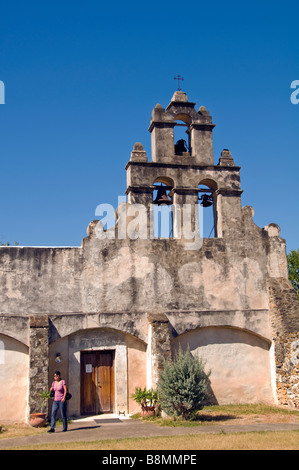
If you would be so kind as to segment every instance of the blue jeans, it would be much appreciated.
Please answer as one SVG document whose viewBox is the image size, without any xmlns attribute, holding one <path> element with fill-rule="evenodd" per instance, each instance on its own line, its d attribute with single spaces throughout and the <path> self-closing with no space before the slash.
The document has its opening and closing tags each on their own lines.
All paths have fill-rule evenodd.
<svg viewBox="0 0 299 470">
<path fill-rule="evenodd" d="M 66 406 L 67 404 L 65 400 L 65 402 L 59 401 L 53 401 L 51 417 L 51 429 L 54 429 L 55 427 L 56 421 L 56 417 L 58 409 L 60 409 L 61 414 L 63 421 L 63 431 L 67 431 L 67 423 Z"/>
</svg>

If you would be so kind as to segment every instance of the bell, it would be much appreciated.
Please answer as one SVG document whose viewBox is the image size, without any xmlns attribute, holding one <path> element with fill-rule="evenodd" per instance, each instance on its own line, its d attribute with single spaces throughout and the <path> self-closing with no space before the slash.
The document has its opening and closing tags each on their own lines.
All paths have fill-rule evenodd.
<svg viewBox="0 0 299 470">
<path fill-rule="evenodd" d="M 155 200 L 154 199 L 153 204 L 161 205 L 162 204 L 171 205 L 172 203 L 171 199 L 167 196 L 166 189 L 166 188 L 162 186 L 158 186 L 160 187 L 157 187 L 157 196 Z"/>
<path fill-rule="evenodd" d="M 203 207 L 209 207 L 213 204 L 213 200 L 212 196 L 211 196 L 207 194 L 203 194 L 199 200 L 202 201 L 201 204 Z"/>
<path fill-rule="evenodd" d="M 181 139 L 180 140 L 179 139 L 175 145 L 175 155 L 181 155 L 185 152 L 187 152 L 187 145 L 185 140 Z"/>
</svg>

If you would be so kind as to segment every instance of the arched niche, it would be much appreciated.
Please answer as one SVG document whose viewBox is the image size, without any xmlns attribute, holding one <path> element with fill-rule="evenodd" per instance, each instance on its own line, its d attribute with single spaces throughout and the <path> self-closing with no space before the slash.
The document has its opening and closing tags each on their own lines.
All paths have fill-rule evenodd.
<svg viewBox="0 0 299 470">
<path fill-rule="evenodd" d="M 29 349 L 27 345 L 7 335 L 0 334 L 0 394 L 1 398 L 0 403 L 0 414 L 2 423 L 17 422 L 26 422 L 27 418 L 28 387 L 29 365 Z"/>
<path fill-rule="evenodd" d="M 133 412 L 136 404 L 129 398 L 133 394 L 136 386 L 146 387 L 147 375 L 147 346 L 143 341 L 132 335 L 122 331 L 111 328 L 90 328 L 76 331 L 69 335 L 59 339 L 51 343 L 49 349 L 49 382 L 53 381 L 53 372 L 58 369 L 67 383 L 69 390 L 73 396 L 69 403 L 69 416 L 77 416 L 81 414 L 82 396 L 81 380 L 82 376 L 82 366 L 81 362 L 83 353 L 95 353 L 103 351 L 111 351 L 114 355 L 114 373 L 115 401 L 114 412 L 122 411 Z M 58 365 L 55 361 L 56 353 L 60 353 L 61 361 Z"/>
<path fill-rule="evenodd" d="M 214 401 L 220 404 L 237 403 L 254 403 L 263 402 L 274 404 L 274 392 L 272 388 L 270 351 L 271 343 L 262 337 L 243 329 L 228 327 L 209 326 L 192 330 L 173 339 L 171 345 L 173 355 L 180 347 L 184 350 L 190 349 L 192 355 L 202 358 L 206 362 L 205 371 L 211 370 L 210 383 Z"/>
</svg>

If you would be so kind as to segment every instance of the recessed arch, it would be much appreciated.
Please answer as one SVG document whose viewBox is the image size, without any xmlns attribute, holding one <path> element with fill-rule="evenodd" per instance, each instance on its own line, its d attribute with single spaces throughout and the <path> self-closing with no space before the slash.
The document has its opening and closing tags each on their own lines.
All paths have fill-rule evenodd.
<svg viewBox="0 0 299 470">
<path fill-rule="evenodd" d="M 210 178 L 204 178 L 199 181 L 198 186 L 202 185 L 205 186 L 210 189 L 214 190 L 218 189 L 218 185 L 216 181 Z"/>
<path fill-rule="evenodd" d="M 211 341 L 206 333 L 212 329 L 216 332 L 229 330 L 229 332 L 242 332 L 247 335 L 247 339 L 244 338 L 237 340 L 242 343 L 244 342 L 249 344 L 258 343 L 263 344 L 263 348 L 269 350 L 272 343 L 270 339 L 258 333 L 247 328 L 242 328 L 241 326 L 229 325 L 220 325 L 211 323 L 207 326 L 199 326 L 192 329 L 189 329 L 172 338 L 171 342 L 175 342 L 185 337 L 191 333 L 196 333 L 202 332 L 203 334 L 202 344 L 209 345 Z M 216 334 L 214 338 L 216 338 Z M 253 339 L 256 338 L 256 340 Z"/>
<path fill-rule="evenodd" d="M 29 365 L 29 350 L 28 346 L 11 336 L 0 333 L 0 371 L 1 375 L 0 386 L 0 414 L 2 422 L 6 423 L 13 422 L 22 422 L 26 421 L 27 415 L 27 409 Z"/>
<path fill-rule="evenodd" d="M 82 352 L 93 353 L 109 351 L 113 352 L 115 359 L 114 369 L 115 377 L 115 401 L 114 406 L 115 412 L 122 411 L 133 412 L 136 405 L 130 398 L 134 392 L 136 386 L 140 386 L 145 387 L 147 378 L 146 368 L 147 362 L 147 345 L 144 341 L 130 333 L 109 327 L 90 327 L 92 328 L 80 329 L 69 334 L 52 342 L 49 348 L 49 378 L 51 383 L 53 372 L 58 367 L 67 383 L 69 390 L 72 393 L 73 397 L 69 404 L 69 408 L 70 416 L 76 416 L 80 415 L 81 405 L 81 377 L 82 367 L 81 360 Z M 57 352 L 61 353 L 62 361 L 59 365 L 55 363 L 55 359 Z"/>
<path fill-rule="evenodd" d="M 211 370 L 210 378 L 212 391 L 217 403 L 255 403 L 259 402 L 274 403 L 274 392 L 272 386 L 270 353 L 271 341 L 246 329 L 231 327 L 208 326 L 191 330 L 178 336 L 172 340 L 171 345 L 173 354 L 180 347 L 184 350 L 189 349 L 192 355 L 203 359 L 206 363 L 205 370 Z"/>
<path fill-rule="evenodd" d="M 104 329 L 109 329 L 124 333 L 129 334 L 146 343 L 147 337 L 141 328 L 132 328 L 132 323 L 129 314 L 104 314 L 98 313 L 96 314 L 88 314 L 88 320 L 92 326 L 86 325 L 87 321 L 87 316 L 84 314 L 80 315 L 76 314 L 68 314 L 57 316 L 52 319 L 50 317 L 49 344 L 51 344 L 58 340 L 69 336 L 78 332 L 95 328 Z"/>
<path fill-rule="evenodd" d="M 185 113 L 177 113 L 179 114 L 175 115 L 174 120 L 177 121 L 179 120 L 182 121 L 188 126 L 191 124 L 192 120 L 191 116 Z"/>
<path fill-rule="evenodd" d="M 173 188 L 175 184 L 173 179 L 169 177 L 161 175 L 155 179 L 153 184 L 157 183 L 161 183 L 166 185 L 167 186 L 171 186 L 169 187 Z"/>
</svg>

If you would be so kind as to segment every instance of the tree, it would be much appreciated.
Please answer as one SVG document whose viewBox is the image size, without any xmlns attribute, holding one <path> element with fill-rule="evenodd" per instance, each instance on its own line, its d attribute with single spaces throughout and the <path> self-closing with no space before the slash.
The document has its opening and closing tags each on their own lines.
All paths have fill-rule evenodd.
<svg viewBox="0 0 299 470">
<path fill-rule="evenodd" d="M 288 271 L 289 279 L 293 286 L 297 294 L 298 299 L 299 301 L 299 249 L 296 250 L 292 250 L 287 256 L 288 267 Z"/>
<path fill-rule="evenodd" d="M 8 242 L 4 243 L 0 241 L 0 246 L 10 246 L 10 242 Z M 16 246 L 20 245 L 19 244 L 19 243 L 15 241 L 14 244 Z"/>
<path fill-rule="evenodd" d="M 158 386 L 159 397 L 162 409 L 170 416 L 181 416 L 185 419 L 194 419 L 197 412 L 204 406 L 204 402 L 208 399 L 208 386 L 210 371 L 207 373 L 204 372 L 204 363 L 202 360 L 192 356 L 189 349 L 184 353 L 180 347 L 173 361 L 165 361 L 164 366 L 164 370 L 160 375 Z"/>
</svg>

